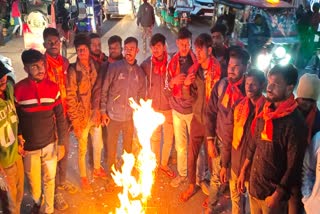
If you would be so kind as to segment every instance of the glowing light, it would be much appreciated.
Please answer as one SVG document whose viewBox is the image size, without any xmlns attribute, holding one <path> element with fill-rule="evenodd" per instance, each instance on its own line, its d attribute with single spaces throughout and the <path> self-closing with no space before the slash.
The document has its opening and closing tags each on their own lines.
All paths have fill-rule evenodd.
<svg viewBox="0 0 320 214">
<path fill-rule="evenodd" d="M 133 118 L 139 141 L 141 146 L 141 150 L 136 161 L 133 154 L 124 153 L 122 156 L 124 162 L 121 168 L 121 172 L 112 167 L 113 172 L 112 176 L 116 184 L 123 187 L 122 193 L 117 194 L 121 204 L 120 208 L 116 208 L 116 213 L 121 214 L 138 214 L 145 213 L 145 209 L 143 205 L 147 202 L 148 197 L 151 195 L 151 191 L 154 180 L 154 170 L 156 167 L 156 161 L 155 154 L 151 151 L 150 139 L 154 130 L 166 120 L 163 115 L 154 111 L 152 107 L 152 100 L 143 101 L 141 98 L 139 106 L 132 98 L 129 98 L 130 105 L 134 110 Z M 134 166 L 138 173 L 138 180 L 132 174 Z"/>
<path fill-rule="evenodd" d="M 280 60 L 279 64 L 283 66 L 288 64 L 289 63 L 291 59 L 291 55 L 290 54 L 286 54 L 284 58 Z"/>
<path fill-rule="evenodd" d="M 266 72 L 270 64 L 271 60 L 271 55 L 269 54 L 261 54 L 257 56 L 257 68 L 262 71 Z"/>
<path fill-rule="evenodd" d="M 286 51 L 284 47 L 280 46 L 276 48 L 274 54 L 275 52 L 275 56 L 280 59 L 285 57 L 286 55 Z"/>
<path fill-rule="evenodd" d="M 279 3 L 279 0 L 267 0 L 268 3 L 275 4 Z"/>
</svg>

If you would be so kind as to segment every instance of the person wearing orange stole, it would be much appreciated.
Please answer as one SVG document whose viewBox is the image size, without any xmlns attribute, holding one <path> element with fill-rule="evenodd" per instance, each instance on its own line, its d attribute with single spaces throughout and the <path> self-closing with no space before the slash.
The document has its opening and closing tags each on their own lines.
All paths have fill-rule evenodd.
<svg viewBox="0 0 320 214">
<path fill-rule="evenodd" d="M 301 113 L 298 109 L 298 105 L 294 98 L 293 91 L 298 79 L 298 70 L 291 64 L 286 65 L 277 65 L 272 68 L 268 74 L 267 99 L 260 113 L 256 117 L 252 123 L 253 136 L 249 144 L 247 151 L 247 156 L 239 175 L 238 182 L 238 190 L 243 192 L 245 177 L 250 164 L 251 166 L 249 185 L 249 191 L 250 209 L 252 214 L 260 213 L 265 214 L 281 214 L 286 212 L 292 188 L 301 182 L 301 172 L 306 144 L 308 137 L 307 127 Z"/>
<path fill-rule="evenodd" d="M 239 101 L 233 108 L 228 117 L 229 123 L 230 125 L 224 127 L 226 131 L 230 133 L 229 137 L 222 146 L 220 179 L 222 183 L 226 183 L 229 179 L 229 183 L 232 206 L 232 214 L 245 214 L 246 197 L 237 190 L 237 180 L 243 163 L 246 157 L 246 153 L 249 141 L 251 137 L 251 124 L 256 114 L 265 103 L 265 98 L 262 94 L 266 81 L 265 74 L 261 71 L 253 69 L 246 74 L 245 81 L 245 86 L 246 96 Z M 229 171 L 231 171 L 231 175 L 229 175 Z"/>
<path fill-rule="evenodd" d="M 213 88 L 220 79 L 221 77 L 221 69 L 219 61 L 211 55 L 212 49 L 212 40 L 210 34 L 203 33 L 198 36 L 194 42 L 197 61 L 189 70 L 182 89 L 183 97 L 187 99 L 191 97 L 193 101 L 192 107 L 193 111 L 193 117 L 191 121 L 190 136 L 190 142 L 188 146 L 188 177 L 189 183 L 188 187 L 180 196 L 180 201 L 186 201 L 196 193 L 199 188 L 197 188 L 196 183 L 197 160 L 199 155 L 207 156 L 206 153 L 201 155 L 201 149 L 204 145 L 206 149 L 205 124 L 206 119 L 205 110 Z M 209 158 L 205 158 L 206 161 Z"/>
<path fill-rule="evenodd" d="M 45 64 L 47 71 L 46 75 L 48 79 L 52 81 L 58 85 L 60 90 L 61 100 L 64 111 L 65 117 L 67 109 L 66 100 L 66 82 L 67 70 L 69 66 L 69 61 L 64 57 L 60 54 L 60 37 L 57 29 L 53 28 L 46 28 L 43 33 L 44 45 L 46 51 L 44 55 L 45 59 Z M 69 193 L 73 194 L 77 192 L 77 188 L 71 183 L 66 180 L 67 164 L 68 155 L 70 139 L 69 140 L 69 133 L 67 138 L 66 136 L 64 144 L 65 146 L 65 156 L 60 160 L 58 160 L 56 173 L 55 186 L 55 196 L 54 205 L 55 209 L 62 211 L 68 209 L 68 204 L 65 200 L 60 190 L 64 190 Z"/>
<path fill-rule="evenodd" d="M 225 128 L 227 125 L 227 116 L 232 110 L 232 106 L 244 97 L 245 92 L 244 87 L 244 75 L 246 72 L 249 64 L 250 56 L 247 51 L 239 47 L 234 47 L 230 52 L 230 57 L 228 65 L 228 77 L 221 80 L 216 84 L 211 93 L 206 110 L 206 134 L 208 146 L 208 154 L 211 159 L 212 165 L 212 169 L 210 182 L 209 197 L 208 202 L 204 202 L 203 206 L 208 206 L 206 213 L 214 213 L 219 199 L 219 195 L 221 184 L 220 180 L 221 160 L 222 144 L 226 143 L 227 136 L 231 133 L 226 132 Z"/>
</svg>

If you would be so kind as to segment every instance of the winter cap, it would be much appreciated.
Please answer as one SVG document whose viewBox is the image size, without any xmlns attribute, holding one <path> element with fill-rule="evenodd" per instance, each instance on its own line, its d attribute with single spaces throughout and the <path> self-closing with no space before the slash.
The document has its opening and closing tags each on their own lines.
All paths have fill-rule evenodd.
<svg viewBox="0 0 320 214">
<path fill-rule="evenodd" d="M 0 79 L 4 76 L 10 72 L 10 70 L 6 68 L 6 66 L 2 63 L 4 62 L 0 61 Z"/>
<path fill-rule="evenodd" d="M 33 49 L 29 49 L 22 52 L 21 57 L 23 64 L 30 64 L 35 63 L 39 61 L 44 59 L 43 55 L 40 51 Z"/>
<path fill-rule="evenodd" d="M 312 99 L 316 101 L 317 101 L 319 96 L 320 90 L 320 80 L 316 74 L 305 73 L 304 76 L 303 74 L 299 80 L 299 83 L 297 89 L 297 97 L 300 98 Z"/>
</svg>

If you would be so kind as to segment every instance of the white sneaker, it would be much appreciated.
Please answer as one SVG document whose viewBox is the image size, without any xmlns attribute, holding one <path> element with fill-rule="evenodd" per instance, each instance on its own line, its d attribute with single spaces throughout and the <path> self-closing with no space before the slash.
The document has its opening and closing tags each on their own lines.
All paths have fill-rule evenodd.
<svg viewBox="0 0 320 214">
<path fill-rule="evenodd" d="M 181 176 L 179 175 L 173 179 L 172 180 L 170 183 L 171 186 L 173 187 L 177 187 L 181 184 L 187 181 L 187 176 Z"/>
</svg>

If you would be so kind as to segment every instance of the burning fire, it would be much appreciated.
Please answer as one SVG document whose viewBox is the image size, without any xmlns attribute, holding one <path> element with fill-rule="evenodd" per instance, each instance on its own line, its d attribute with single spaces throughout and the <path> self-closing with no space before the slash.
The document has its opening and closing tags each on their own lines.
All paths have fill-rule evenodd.
<svg viewBox="0 0 320 214">
<path fill-rule="evenodd" d="M 116 170 L 113 165 L 112 169 L 113 173 L 112 176 L 116 184 L 123 187 L 123 192 L 118 194 L 121 204 L 120 208 L 116 208 L 116 213 L 120 214 L 124 214 L 128 213 L 133 214 L 138 214 L 145 213 L 145 210 L 143 206 L 146 202 L 151 193 L 152 186 L 154 181 L 154 170 L 156 167 L 156 161 L 155 154 L 151 151 L 150 139 L 155 129 L 165 121 L 164 116 L 160 113 L 155 112 L 151 106 L 152 100 L 143 101 L 141 98 L 140 105 L 135 102 L 133 98 L 129 98 L 130 105 L 134 110 L 133 118 L 139 141 L 141 148 L 136 162 L 134 155 L 125 152 L 122 156 L 124 162 L 121 168 L 121 171 Z M 134 165 L 138 172 L 138 180 L 132 174 L 132 172 Z"/>
</svg>

